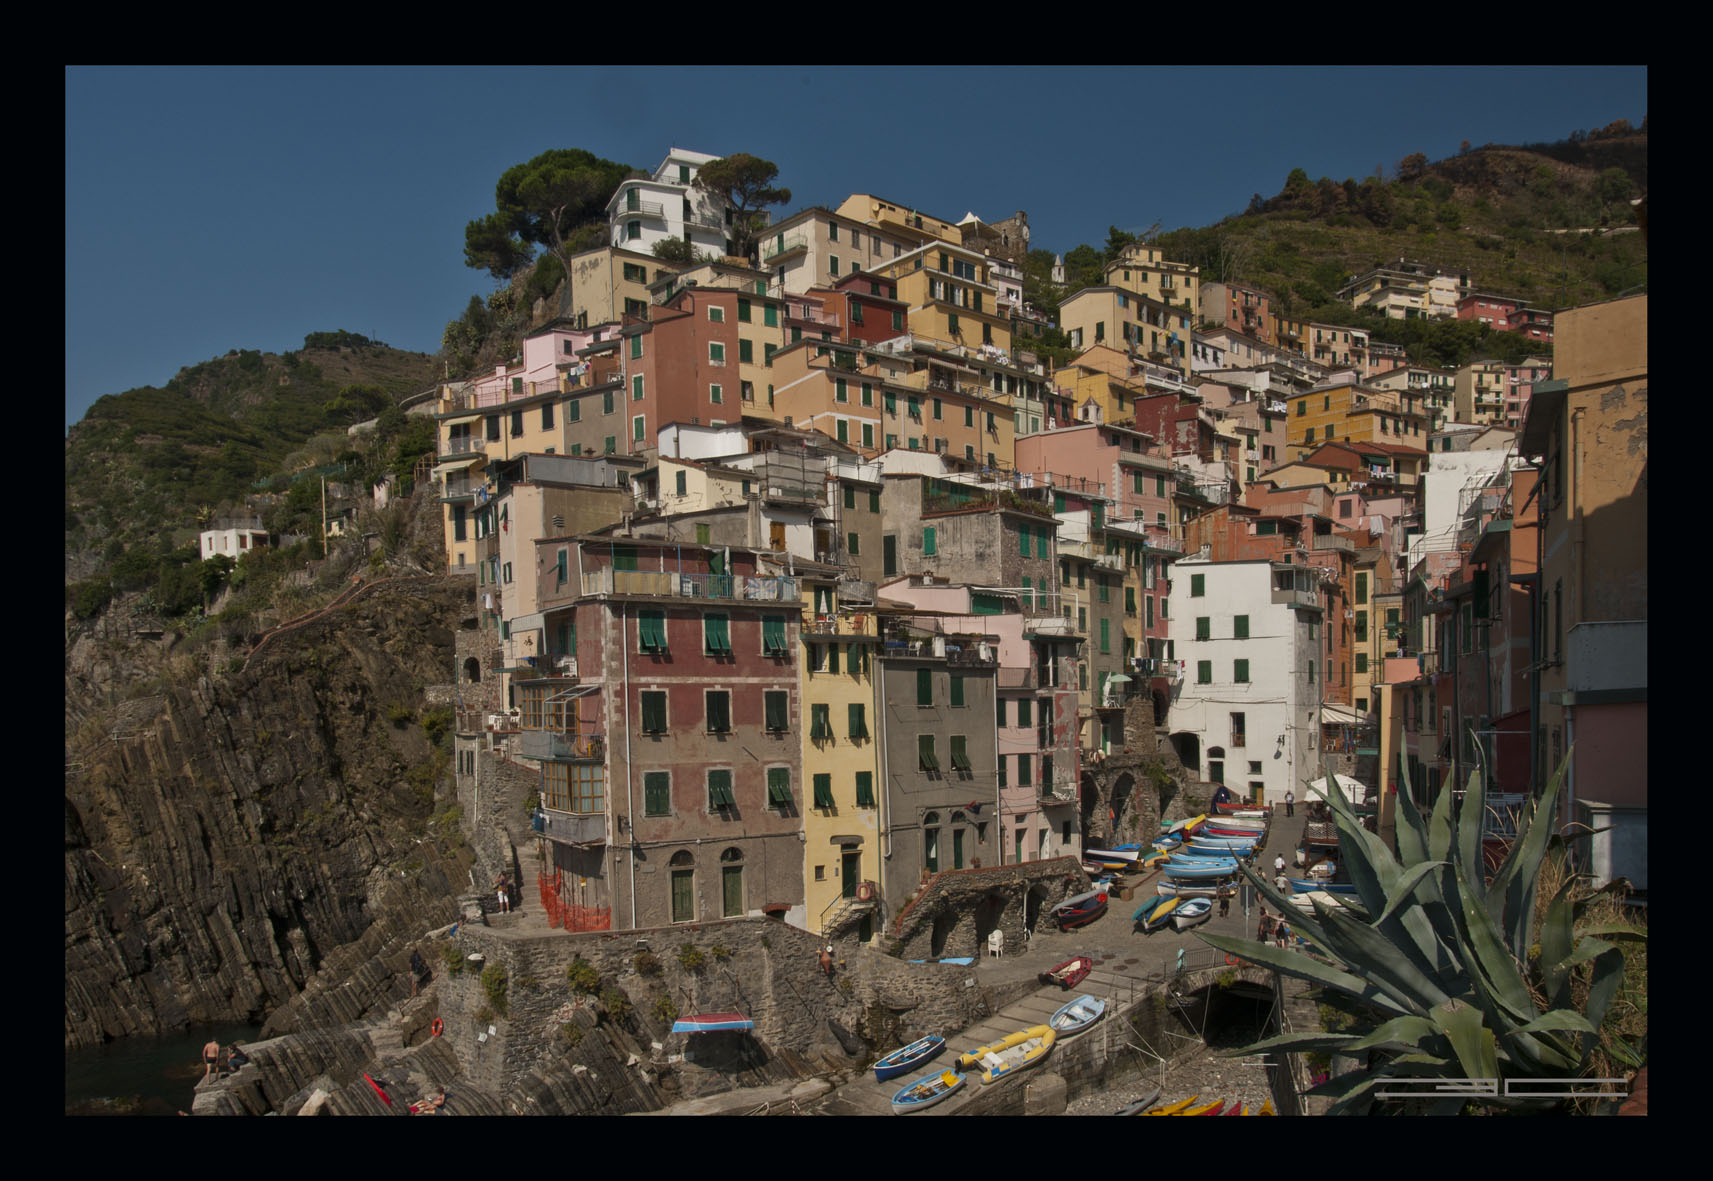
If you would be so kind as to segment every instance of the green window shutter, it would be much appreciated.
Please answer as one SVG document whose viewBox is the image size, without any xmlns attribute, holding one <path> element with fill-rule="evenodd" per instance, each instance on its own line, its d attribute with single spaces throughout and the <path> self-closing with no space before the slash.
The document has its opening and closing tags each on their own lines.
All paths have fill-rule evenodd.
<svg viewBox="0 0 1713 1181">
<path fill-rule="evenodd" d="M 645 733 L 664 733 L 666 729 L 666 693 L 645 691 L 641 695 L 642 717 L 642 728 Z"/>
<path fill-rule="evenodd" d="M 811 739 L 816 741 L 832 739 L 834 736 L 830 726 L 830 706 L 823 704 L 815 704 L 811 706 L 812 718 Z"/>
<path fill-rule="evenodd" d="M 1197 666 L 1197 684 L 1208 684 L 1212 683 L 1212 661 L 1198 661 Z"/>
<path fill-rule="evenodd" d="M 687 473 L 681 470 L 675 473 L 675 493 L 680 496 L 687 495 Z"/>
<path fill-rule="evenodd" d="M 635 546 L 615 546 L 613 550 L 613 569 L 617 571 L 638 571 L 638 552 Z"/>
<path fill-rule="evenodd" d="M 865 421 L 862 425 L 862 444 L 864 448 L 872 449 L 874 446 L 874 425 Z"/>
<path fill-rule="evenodd" d="M 845 485 L 843 489 L 843 500 L 844 508 L 848 510 L 855 510 L 855 488 L 849 485 Z"/>
<path fill-rule="evenodd" d="M 1030 557 L 1030 534 L 1029 527 L 1022 525 L 1019 529 L 1019 552 L 1022 557 Z"/>
<path fill-rule="evenodd" d="M 891 391 L 884 391 L 884 408 L 887 414 L 896 416 L 897 411 L 896 394 Z"/>
<path fill-rule="evenodd" d="M 1019 699 L 1017 712 L 1018 716 L 1017 724 L 1020 728 L 1032 725 L 1032 703 L 1030 698 L 1025 697 Z"/>
<path fill-rule="evenodd" d="M 939 771 L 939 766 L 935 746 L 935 736 L 931 734 L 921 734 L 919 738 L 919 769 L 929 771 Z"/>
<path fill-rule="evenodd" d="M 1032 771 L 1032 755 L 1017 755 L 1018 786 L 1031 786 L 1034 782 Z"/>
<path fill-rule="evenodd" d="M 1368 574 L 1360 571 L 1355 577 L 1356 603 L 1365 604 L 1368 600 Z"/>
<path fill-rule="evenodd" d="M 865 407 L 873 407 L 873 388 L 872 383 L 864 382 L 861 385 L 861 404 Z"/>
<path fill-rule="evenodd" d="M 747 323 L 751 322 L 751 301 L 745 298 L 739 298 L 737 301 L 737 317 L 739 322 Z"/>
<path fill-rule="evenodd" d="M 1210 639 L 1211 633 L 1211 621 L 1210 617 L 1198 617 L 1196 621 L 1196 639 L 1199 641 L 1206 641 Z"/>
<path fill-rule="evenodd" d="M 728 616 L 720 615 L 704 616 L 704 642 L 705 654 L 729 654 L 731 650 Z"/>
<path fill-rule="evenodd" d="M 637 359 L 642 357 L 643 344 L 642 335 L 633 335 L 630 339 L 630 358 Z"/>
<path fill-rule="evenodd" d="M 967 772 L 972 769 L 966 750 L 966 738 L 962 735 L 951 735 L 950 740 L 950 762 L 954 769 Z"/>
<path fill-rule="evenodd" d="M 836 674 L 840 671 L 839 666 L 839 647 L 835 644 L 829 644 L 827 651 L 827 671 L 831 674 Z"/>
<path fill-rule="evenodd" d="M 768 654 L 783 654 L 786 650 L 786 622 L 783 616 L 768 616 L 763 619 L 764 649 Z"/>
<path fill-rule="evenodd" d="M 851 556 L 859 556 L 859 534 L 855 532 L 849 532 L 847 535 L 847 553 Z"/>
<path fill-rule="evenodd" d="M 696 540 L 699 545 L 707 545 L 711 543 L 711 526 L 707 524 L 696 524 Z"/>
<path fill-rule="evenodd" d="M 1145 621 L 1147 627 L 1152 628 L 1154 624 L 1154 603 L 1155 601 L 1152 595 L 1144 598 L 1145 612 Z"/>
<path fill-rule="evenodd" d="M 922 551 L 925 556 L 936 556 L 936 532 L 934 527 L 928 526 L 923 529 Z"/>
<path fill-rule="evenodd" d="M 858 703 L 848 704 L 848 735 L 852 740 L 865 739 L 869 736 L 866 728 L 865 705 Z"/>
<path fill-rule="evenodd" d="M 950 706 L 955 707 L 965 707 L 964 677 L 959 674 L 949 674 L 950 690 Z"/>
<path fill-rule="evenodd" d="M 836 438 L 839 443 L 848 443 L 848 425 L 847 420 L 841 418 L 836 420 L 835 424 L 836 428 Z"/>
<path fill-rule="evenodd" d="M 1049 559 L 1049 546 L 1050 530 L 1044 526 L 1038 529 L 1036 536 L 1036 557 L 1040 559 Z M 1100 523 L 1096 520 L 1097 529 Z"/>
<path fill-rule="evenodd" d="M 932 670 L 928 668 L 919 668 L 917 672 L 917 702 L 919 706 L 933 706 Z"/>
<path fill-rule="evenodd" d="M 768 806 L 789 807 L 793 802 L 791 792 L 789 768 L 777 767 L 768 769 Z"/>
<path fill-rule="evenodd" d="M 1355 614 L 1355 625 L 1354 630 L 1356 643 L 1367 643 L 1368 635 L 1368 612 L 1358 610 Z"/>
<path fill-rule="evenodd" d="M 568 572 L 568 551 L 560 550 L 557 555 L 556 570 L 557 584 L 562 586 L 567 580 Z"/>
<path fill-rule="evenodd" d="M 1367 653 L 1359 652 L 1355 656 L 1355 671 L 1359 674 L 1368 672 L 1368 658 Z"/>
<path fill-rule="evenodd" d="M 828 809 L 834 807 L 830 774 L 814 774 L 813 779 L 813 791 L 814 807 Z"/>
<path fill-rule="evenodd" d="M 665 616 L 663 611 L 645 611 L 641 612 L 640 621 L 641 646 L 644 651 L 663 652 L 667 649 L 666 639 Z"/>
<path fill-rule="evenodd" d="M 1234 638 L 1239 639 L 1249 639 L 1249 618 L 1246 614 L 1234 617 Z"/>
<path fill-rule="evenodd" d="M 743 363 L 753 363 L 753 345 L 751 341 L 740 337 L 739 344 L 739 360 Z"/>
<path fill-rule="evenodd" d="M 664 816 L 670 814 L 670 774 L 666 772 L 646 772 L 644 776 L 645 802 L 645 816 Z"/>
<path fill-rule="evenodd" d="M 883 577 L 893 577 L 897 574 L 896 535 L 884 535 L 883 540 Z M 853 555 L 856 550 L 852 549 Z"/>
<path fill-rule="evenodd" d="M 1135 615 L 1137 610 L 1136 606 L 1135 587 L 1127 584 L 1125 587 L 1125 609 L 1127 614 Z"/>
<path fill-rule="evenodd" d="M 844 403 L 848 402 L 848 392 L 846 379 L 838 377 L 835 381 L 835 401 L 839 403 Z"/>
<path fill-rule="evenodd" d="M 788 728 L 788 694 L 783 691 L 767 691 L 764 696 L 765 716 L 765 728 L 771 732 L 785 732 Z"/>
<path fill-rule="evenodd" d="M 714 691 L 705 694 L 707 720 L 706 728 L 709 732 L 722 733 L 730 731 L 730 697 L 728 691 Z"/>
<path fill-rule="evenodd" d="M 853 677 L 859 675 L 860 671 L 865 671 L 862 667 L 860 661 L 861 646 L 855 643 L 849 643 L 846 647 L 846 671 Z"/>
<path fill-rule="evenodd" d="M 873 787 L 873 773 L 869 771 L 860 771 L 855 773 L 856 789 L 856 806 L 861 807 L 875 807 L 875 802 Z"/>
<path fill-rule="evenodd" d="M 1234 673 L 1233 678 L 1235 683 L 1244 684 L 1249 682 L 1249 660 L 1236 660 L 1234 663 Z"/>
<path fill-rule="evenodd" d="M 1109 631 L 1109 620 L 1103 617 L 1100 621 L 1100 638 L 1099 640 L 1100 652 L 1104 654 L 1110 652 Z"/>
<path fill-rule="evenodd" d="M 644 395 L 644 376 L 639 374 L 632 377 L 632 393 L 633 401 L 639 401 L 643 399 Z"/>
<path fill-rule="evenodd" d="M 1205 574 L 1191 574 L 1191 597 L 1201 597 L 1205 595 Z"/>
<path fill-rule="evenodd" d="M 776 306 L 769 304 L 764 306 L 763 310 L 764 314 L 764 325 L 770 327 L 778 327 L 778 310 Z"/>
<path fill-rule="evenodd" d="M 709 810 L 736 807 L 732 791 L 732 772 L 728 770 L 709 770 L 708 778 Z"/>
</svg>

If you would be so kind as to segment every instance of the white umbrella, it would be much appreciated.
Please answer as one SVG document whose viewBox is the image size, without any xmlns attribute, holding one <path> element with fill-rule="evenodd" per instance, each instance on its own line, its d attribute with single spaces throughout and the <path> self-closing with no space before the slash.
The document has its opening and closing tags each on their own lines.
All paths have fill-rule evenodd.
<svg viewBox="0 0 1713 1181">
<path fill-rule="evenodd" d="M 1346 799 L 1354 803 L 1366 795 L 1367 788 L 1363 783 L 1351 776 L 1335 774 L 1334 778 L 1338 787 L 1344 794 Z M 1312 781 L 1308 786 L 1310 792 L 1323 798 L 1327 798 L 1327 780 L 1323 778 Z"/>
</svg>

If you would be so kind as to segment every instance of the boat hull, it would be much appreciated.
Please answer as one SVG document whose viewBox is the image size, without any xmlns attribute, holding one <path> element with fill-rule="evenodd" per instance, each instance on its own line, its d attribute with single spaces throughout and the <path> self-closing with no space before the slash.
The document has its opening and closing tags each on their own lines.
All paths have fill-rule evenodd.
<svg viewBox="0 0 1713 1181">
<path fill-rule="evenodd" d="M 1048 1056 L 1057 1038 L 1055 1031 L 1046 1025 L 1039 1025 L 1013 1033 L 1000 1041 L 983 1046 L 960 1056 L 958 1064 L 961 1069 L 978 1074 L 984 1084 L 1000 1081 L 1038 1064 Z"/>
<path fill-rule="evenodd" d="M 1086 1031 L 1101 1019 L 1106 1009 L 1106 1001 L 1086 994 L 1071 1000 L 1052 1015 L 1047 1023 L 1061 1041 Z"/>
<path fill-rule="evenodd" d="M 1208 920 L 1212 913 L 1212 902 L 1205 898 L 1194 898 L 1186 901 L 1171 914 L 1172 925 L 1179 931 L 1186 930 Z"/>
<path fill-rule="evenodd" d="M 1049 917 L 1062 930 L 1070 930 L 1096 920 L 1106 912 L 1108 905 L 1108 896 L 1105 892 L 1094 891 L 1067 899 L 1050 910 Z"/>
<path fill-rule="evenodd" d="M 885 1081 L 909 1072 L 938 1055 L 945 1048 L 945 1039 L 937 1035 L 930 1035 L 885 1056 L 876 1062 L 873 1067 L 878 1081 Z"/>
<path fill-rule="evenodd" d="M 966 1076 L 950 1069 L 938 1074 L 919 1079 L 896 1092 L 890 1103 L 895 1114 L 905 1114 L 926 1109 L 946 1099 L 965 1084 Z"/>
<path fill-rule="evenodd" d="M 1093 960 L 1086 956 L 1077 956 L 1049 970 L 1039 974 L 1038 979 L 1044 984 L 1057 985 L 1066 990 L 1081 982 L 1092 969 Z"/>
</svg>

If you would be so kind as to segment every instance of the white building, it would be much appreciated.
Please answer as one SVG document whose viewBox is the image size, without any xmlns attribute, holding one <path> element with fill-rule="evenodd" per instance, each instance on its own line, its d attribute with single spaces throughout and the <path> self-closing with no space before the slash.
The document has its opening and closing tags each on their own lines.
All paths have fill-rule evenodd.
<svg viewBox="0 0 1713 1181">
<path fill-rule="evenodd" d="M 200 559 L 205 561 L 217 555 L 223 555 L 236 560 L 252 549 L 266 547 L 269 543 L 269 536 L 259 519 L 239 520 L 220 520 L 212 523 L 213 527 L 200 533 Z"/>
<path fill-rule="evenodd" d="M 1186 768 L 1201 781 L 1223 783 L 1241 797 L 1270 804 L 1281 803 L 1288 788 L 1294 788 L 1298 802 L 1305 800 L 1304 781 L 1319 778 L 1318 721 L 1326 684 L 1317 671 L 1324 622 L 1320 572 L 1313 568 L 1261 559 L 1218 563 L 1199 557 L 1179 560 L 1173 566 L 1173 611 L 1168 634 L 1180 666 L 1168 719 L 1172 742 Z"/>
<path fill-rule="evenodd" d="M 646 254 L 661 240 L 682 240 L 713 256 L 728 255 L 732 213 L 725 198 L 693 186 L 701 167 L 722 157 L 672 147 L 652 177 L 631 179 L 622 182 L 607 205 L 610 244 Z"/>
</svg>

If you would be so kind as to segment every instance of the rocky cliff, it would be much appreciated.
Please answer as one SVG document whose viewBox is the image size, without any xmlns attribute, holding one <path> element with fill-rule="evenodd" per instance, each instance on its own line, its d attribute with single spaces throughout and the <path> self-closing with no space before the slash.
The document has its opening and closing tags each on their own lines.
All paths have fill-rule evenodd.
<svg viewBox="0 0 1713 1181">
<path fill-rule="evenodd" d="M 159 696 L 122 703 L 68 742 L 65 800 L 65 1038 L 68 1049 L 122 1036 L 152 1035 L 203 1022 L 260 1019 L 296 996 L 329 954 L 403 913 L 418 931 L 456 919 L 455 895 L 467 882 L 469 855 L 451 814 L 432 822 L 443 761 L 422 724 L 424 688 L 451 679 L 454 628 L 468 607 L 468 586 L 437 579 L 392 581 L 309 623 L 272 639 L 241 672 L 172 687 Z"/>
</svg>

